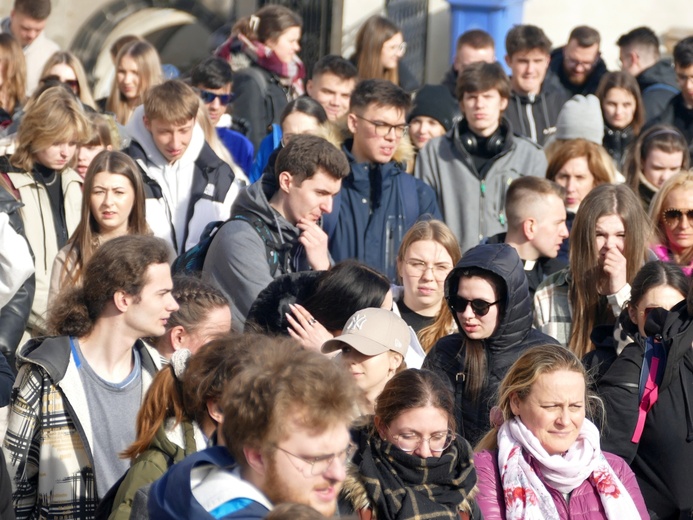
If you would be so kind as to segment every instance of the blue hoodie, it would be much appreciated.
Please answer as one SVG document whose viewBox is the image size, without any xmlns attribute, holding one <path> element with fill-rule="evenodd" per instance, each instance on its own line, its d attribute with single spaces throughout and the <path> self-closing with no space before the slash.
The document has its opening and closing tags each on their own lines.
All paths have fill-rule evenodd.
<svg viewBox="0 0 693 520">
<path fill-rule="evenodd" d="M 209 448 L 190 456 L 170 468 L 168 472 L 151 486 L 149 493 L 148 510 L 150 518 L 160 520 L 187 520 L 218 519 L 251 520 L 264 518 L 271 508 L 271 504 L 258 489 L 240 478 L 239 469 L 233 458 L 225 447 L 218 446 Z"/>
</svg>

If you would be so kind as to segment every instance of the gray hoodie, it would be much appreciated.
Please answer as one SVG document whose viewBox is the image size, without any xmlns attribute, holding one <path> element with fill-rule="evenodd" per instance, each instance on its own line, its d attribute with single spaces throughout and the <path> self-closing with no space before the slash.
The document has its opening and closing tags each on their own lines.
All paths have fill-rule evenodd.
<svg viewBox="0 0 693 520">
<path fill-rule="evenodd" d="M 242 331 L 251 306 L 258 295 L 274 278 L 287 273 L 309 269 L 303 247 L 297 242 L 301 231 L 289 222 L 280 214 L 270 206 L 269 201 L 276 189 L 271 184 L 260 180 L 241 192 L 231 208 L 232 219 L 222 226 L 212 240 L 204 262 L 203 271 L 209 274 L 232 301 L 232 322 L 234 330 Z M 276 270 L 273 274 L 269 264 L 265 242 L 251 221 L 258 219 L 264 222 L 272 235 L 274 249 L 279 255 L 280 260 Z M 233 219 L 241 214 L 245 219 Z"/>
</svg>

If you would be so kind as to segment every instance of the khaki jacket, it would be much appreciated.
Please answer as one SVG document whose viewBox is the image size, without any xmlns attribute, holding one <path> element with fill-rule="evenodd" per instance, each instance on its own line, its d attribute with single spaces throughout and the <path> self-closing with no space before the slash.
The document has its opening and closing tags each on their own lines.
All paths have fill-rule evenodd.
<svg viewBox="0 0 693 520">
<path fill-rule="evenodd" d="M 9 172 L 8 176 L 15 190 L 19 192 L 20 199 L 24 206 L 19 210 L 23 220 L 27 239 L 35 256 L 35 265 L 36 287 L 34 300 L 29 321 L 29 329 L 33 330 L 43 326 L 47 309 L 49 288 L 52 266 L 58 252 L 58 245 L 49 198 L 46 188 L 35 180 L 31 173 L 23 172 Z M 80 220 L 83 178 L 70 168 L 66 168 L 60 175 L 64 204 L 65 218 L 69 236 L 74 232 Z"/>
</svg>

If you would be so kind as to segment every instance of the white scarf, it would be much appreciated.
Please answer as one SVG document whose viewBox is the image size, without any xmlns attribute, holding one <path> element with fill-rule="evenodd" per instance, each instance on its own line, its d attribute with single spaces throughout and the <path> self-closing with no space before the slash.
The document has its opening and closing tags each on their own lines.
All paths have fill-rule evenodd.
<svg viewBox="0 0 693 520">
<path fill-rule="evenodd" d="M 507 520 L 533 519 L 560 520 L 559 514 L 546 485 L 564 494 L 570 493 L 588 479 L 592 481 L 606 513 L 606 518 L 611 520 L 641 517 L 633 500 L 611 467 L 601 451 L 599 443 L 599 430 L 586 418 L 576 441 L 564 455 L 549 455 L 537 439 L 516 416 L 502 425 L 498 434 L 498 460 L 505 499 Z M 537 474 L 523 456 L 523 450 L 537 461 L 541 476 Z"/>
</svg>

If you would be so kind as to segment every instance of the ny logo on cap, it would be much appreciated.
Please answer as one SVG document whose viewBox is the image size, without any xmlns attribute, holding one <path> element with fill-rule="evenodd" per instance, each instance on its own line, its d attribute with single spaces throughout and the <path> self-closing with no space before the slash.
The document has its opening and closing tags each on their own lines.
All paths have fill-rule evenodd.
<svg viewBox="0 0 693 520">
<path fill-rule="evenodd" d="M 366 321 L 367 317 L 366 315 L 356 314 L 351 319 L 347 325 L 346 330 L 350 331 L 356 329 L 361 330 Z"/>
</svg>

